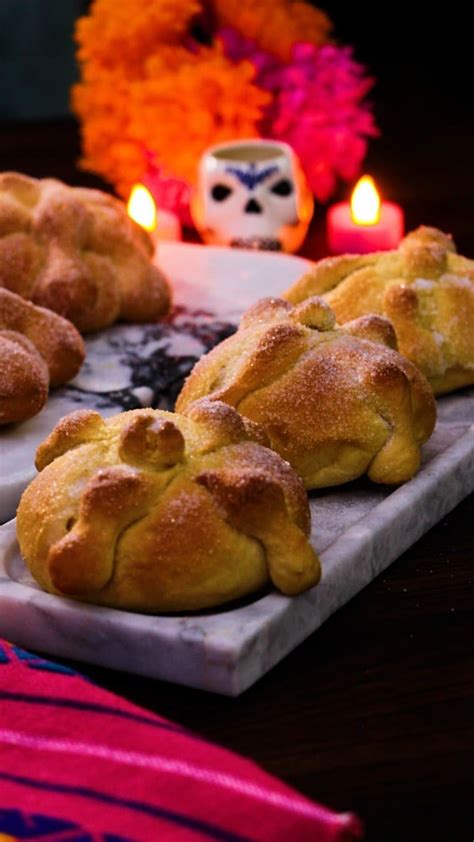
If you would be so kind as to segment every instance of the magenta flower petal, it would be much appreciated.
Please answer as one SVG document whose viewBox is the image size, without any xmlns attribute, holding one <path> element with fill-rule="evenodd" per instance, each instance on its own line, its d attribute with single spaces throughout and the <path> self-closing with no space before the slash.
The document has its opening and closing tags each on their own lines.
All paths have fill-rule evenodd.
<svg viewBox="0 0 474 842">
<path fill-rule="evenodd" d="M 337 179 L 351 180 L 356 177 L 366 152 L 368 139 L 379 134 L 373 116 L 365 98 L 375 82 L 367 75 L 364 67 L 353 59 L 351 48 L 328 45 L 319 47 L 306 43 L 296 43 L 293 48 L 291 62 L 285 65 L 276 57 L 259 49 L 255 43 L 243 37 L 235 29 L 227 28 L 218 33 L 226 53 L 234 61 L 248 60 L 253 63 L 256 73 L 256 84 L 273 94 L 260 127 L 262 136 L 283 140 L 290 144 L 298 154 L 311 187 L 321 201 L 327 200 L 335 188 Z"/>
</svg>

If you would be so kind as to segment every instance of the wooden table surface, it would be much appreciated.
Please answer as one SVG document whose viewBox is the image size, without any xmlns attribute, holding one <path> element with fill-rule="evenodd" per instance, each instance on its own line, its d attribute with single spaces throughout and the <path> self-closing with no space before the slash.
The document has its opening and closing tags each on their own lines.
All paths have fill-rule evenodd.
<svg viewBox="0 0 474 842">
<path fill-rule="evenodd" d="M 469 842 L 474 838 L 474 581 L 473 548 L 474 499 L 467 499 L 303 644 L 240 698 L 232 699 L 85 665 L 79 668 L 102 685 L 251 758 L 310 797 L 341 811 L 354 810 L 366 821 L 368 842 L 398 842 L 410 840 Z M 449 144 L 449 133 L 434 136 L 428 150 L 408 144 L 402 132 L 399 144 L 389 140 L 373 147 L 368 168 L 383 184 L 387 198 L 404 203 L 409 228 L 421 223 L 435 224 L 455 234 L 461 251 L 474 256 L 472 214 L 474 191 L 472 169 L 462 170 L 462 161 L 470 163 L 473 136 L 472 122 L 463 124 L 460 145 Z M 74 183 L 101 185 L 98 180 L 75 169 L 78 145 L 76 125 L 67 121 L 3 126 L 0 132 L 0 169 L 17 169 L 37 176 L 53 175 Z M 302 253 L 313 258 L 324 253 L 322 211 Z M 415 131 L 421 123 L 414 100 L 406 123 Z"/>
</svg>

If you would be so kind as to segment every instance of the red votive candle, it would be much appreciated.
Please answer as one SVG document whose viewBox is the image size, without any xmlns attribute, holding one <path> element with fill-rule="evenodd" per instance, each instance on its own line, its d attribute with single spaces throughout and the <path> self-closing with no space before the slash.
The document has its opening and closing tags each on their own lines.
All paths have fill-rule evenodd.
<svg viewBox="0 0 474 842">
<path fill-rule="evenodd" d="M 181 240 L 181 225 L 179 219 L 175 214 L 168 211 L 157 208 L 153 197 L 148 189 L 145 185 L 138 183 L 132 189 L 128 203 L 127 208 L 128 215 L 136 222 L 149 232 L 155 244 L 160 240 L 174 241 Z"/>
<path fill-rule="evenodd" d="M 386 201 L 381 202 L 372 178 L 364 175 L 354 189 L 350 202 L 342 202 L 334 205 L 328 210 L 327 229 L 329 250 L 332 254 L 353 253 L 366 253 L 397 248 L 404 234 L 404 217 L 403 210 L 398 204 Z"/>
</svg>

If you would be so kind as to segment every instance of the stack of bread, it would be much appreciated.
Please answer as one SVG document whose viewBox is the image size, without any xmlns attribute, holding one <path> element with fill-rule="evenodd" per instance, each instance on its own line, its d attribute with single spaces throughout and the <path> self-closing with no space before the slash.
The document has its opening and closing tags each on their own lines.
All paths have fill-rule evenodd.
<svg viewBox="0 0 474 842">
<path fill-rule="evenodd" d="M 35 578 L 50 592 L 126 609 L 153 612 L 207 608 L 259 590 L 270 581 L 286 594 L 295 594 L 318 583 L 320 564 L 309 542 L 309 510 L 305 490 L 348 482 L 366 473 L 375 483 L 402 483 L 418 471 L 421 446 L 435 429 L 436 409 L 432 386 L 440 393 L 474 381 L 473 318 L 473 263 L 457 256 L 451 239 L 432 229 L 421 229 L 408 236 L 395 253 L 332 258 L 317 265 L 281 298 L 260 300 L 244 316 L 238 331 L 197 362 L 178 397 L 175 414 L 148 409 L 122 414 L 104 422 L 96 412 L 75 413 L 62 420 L 37 452 L 38 476 L 24 493 L 18 511 L 18 535 L 22 552 Z"/>
</svg>

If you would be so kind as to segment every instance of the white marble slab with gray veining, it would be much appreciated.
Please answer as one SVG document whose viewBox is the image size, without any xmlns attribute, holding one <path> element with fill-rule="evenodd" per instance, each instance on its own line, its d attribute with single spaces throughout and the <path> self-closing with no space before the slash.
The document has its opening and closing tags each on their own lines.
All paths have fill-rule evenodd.
<svg viewBox="0 0 474 842">
<path fill-rule="evenodd" d="M 0 528 L 0 634 L 19 645 L 55 655 L 85 661 L 235 696 L 244 691 L 321 625 L 333 613 L 372 580 L 474 489 L 474 389 L 439 400 L 439 420 L 434 434 L 423 450 L 423 466 L 412 480 L 395 489 L 377 486 L 364 480 L 311 494 L 312 542 L 322 558 L 323 574 L 321 584 L 295 599 L 271 591 L 223 610 L 176 616 L 149 616 L 82 604 L 42 592 L 29 575 L 20 556 L 16 542 L 14 521 Z"/>
</svg>

